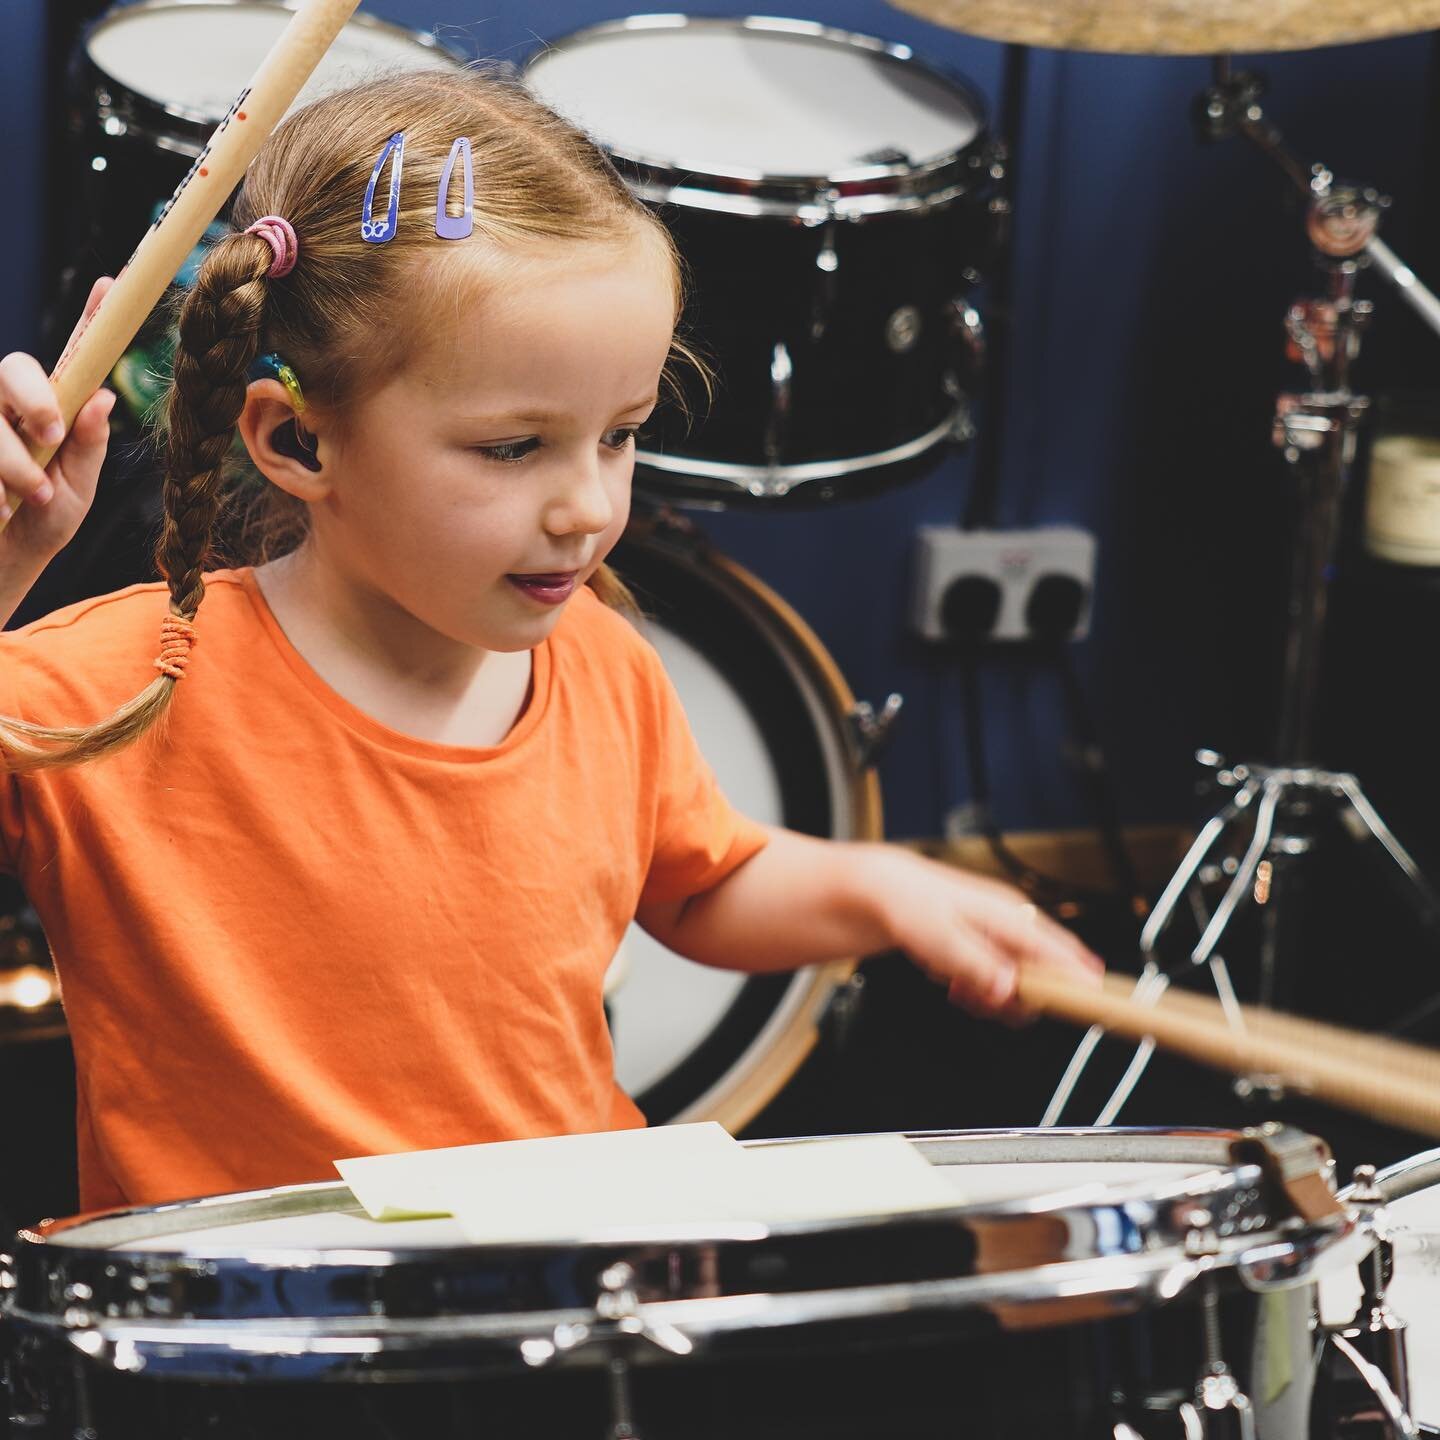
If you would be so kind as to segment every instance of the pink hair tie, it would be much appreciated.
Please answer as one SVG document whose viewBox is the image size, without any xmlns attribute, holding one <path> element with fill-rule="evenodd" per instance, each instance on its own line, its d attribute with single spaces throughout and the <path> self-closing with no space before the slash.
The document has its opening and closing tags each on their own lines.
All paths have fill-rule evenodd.
<svg viewBox="0 0 1440 1440">
<path fill-rule="evenodd" d="M 270 245 L 274 258 L 267 274 L 269 278 L 276 279 L 285 277 L 294 269 L 298 256 L 298 240 L 291 224 L 282 217 L 271 215 L 262 217 L 253 223 L 244 233 L 258 235 Z"/>
</svg>

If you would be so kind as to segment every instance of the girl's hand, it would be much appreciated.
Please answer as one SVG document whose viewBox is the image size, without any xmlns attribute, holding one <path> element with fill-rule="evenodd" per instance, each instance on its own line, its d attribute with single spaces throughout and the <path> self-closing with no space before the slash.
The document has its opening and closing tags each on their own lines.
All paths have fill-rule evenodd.
<svg viewBox="0 0 1440 1440">
<path fill-rule="evenodd" d="M 989 878 L 973 875 L 908 852 L 892 851 L 896 863 L 886 879 L 885 913 L 893 944 L 904 950 L 929 977 L 946 986 L 952 1001 L 975 1013 L 1015 1021 L 1029 1017 L 1016 998 L 1018 966 L 1040 963 L 1067 972 L 1079 980 L 1097 983 L 1104 970 L 1101 961 L 1068 931 L 1044 914 L 1017 889 Z"/>
<path fill-rule="evenodd" d="M 117 397 L 110 390 L 98 390 L 81 408 L 68 435 L 64 435 L 59 407 L 45 371 L 33 357 L 17 352 L 0 359 L 0 522 L 6 525 L 0 536 L 0 565 L 38 571 L 71 540 L 91 505 L 109 437 L 109 416 Z M 104 276 L 95 282 L 76 332 L 85 325 L 114 281 Z M 64 436 L 64 441 L 45 470 L 35 463 L 26 440 L 45 445 L 56 444 Z"/>
</svg>

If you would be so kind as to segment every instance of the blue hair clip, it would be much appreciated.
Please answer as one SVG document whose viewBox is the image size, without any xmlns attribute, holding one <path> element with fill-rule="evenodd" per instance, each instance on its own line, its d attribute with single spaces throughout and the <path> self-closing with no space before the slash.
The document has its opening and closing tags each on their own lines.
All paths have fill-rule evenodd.
<svg viewBox="0 0 1440 1440">
<path fill-rule="evenodd" d="M 386 142 L 377 159 L 366 189 L 361 221 L 361 239 L 369 243 L 382 244 L 394 239 L 398 223 L 398 204 L 404 152 L 404 132 L 397 132 Z M 374 220 L 374 198 L 378 182 L 386 162 L 392 155 L 387 211 L 384 220 Z"/>
<path fill-rule="evenodd" d="M 438 237 L 448 240 L 466 239 L 474 230 L 473 206 L 474 200 L 473 166 L 470 139 L 461 135 L 453 143 L 439 182 L 436 211 L 435 230 Z M 462 214 L 457 217 L 449 217 L 446 212 L 452 176 L 458 154 L 463 160 L 463 176 L 464 192 Z"/>
<path fill-rule="evenodd" d="M 305 401 L 298 377 L 292 367 L 277 353 L 272 352 L 257 357 L 248 370 L 248 382 L 269 378 L 279 381 L 284 387 L 289 395 L 297 415 L 305 411 Z"/>
</svg>

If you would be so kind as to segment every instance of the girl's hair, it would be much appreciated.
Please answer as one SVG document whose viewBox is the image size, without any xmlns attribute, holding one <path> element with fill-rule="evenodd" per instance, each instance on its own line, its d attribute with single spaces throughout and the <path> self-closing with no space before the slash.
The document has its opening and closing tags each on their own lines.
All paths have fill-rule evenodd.
<svg viewBox="0 0 1440 1440">
<path fill-rule="evenodd" d="M 306 404 L 343 427 L 346 411 L 407 362 L 427 330 L 412 320 L 416 313 L 444 317 L 476 283 L 478 258 L 498 262 L 558 246 L 653 244 L 674 285 L 677 317 L 681 307 L 682 269 L 668 231 L 630 192 L 600 149 L 511 78 L 473 69 L 392 77 L 335 93 L 302 109 L 278 127 L 250 168 L 231 212 L 235 231 L 211 246 L 179 311 L 173 376 L 164 404 L 163 526 L 155 550 L 156 566 L 169 584 L 171 614 L 193 620 L 205 594 L 203 571 L 214 552 L 226 470 L 253 363 L 260 354 L 277 351 L 301 378 Z M 12 772 L 78 763 L 103 756 L 141 737 L 167 710 L 178 681 L 164 672 L 135 697 L 95 725 L 61 728 L 0 717 L 0 750 Z M 398 229 L 387 244 L 368 243 L 360 237 L 361 204 L 377 158 L 392 134 L 405 134 Z M 458 136 L 470 137 L 474 175 L 474 232 L 462 243 L 438 239 L 434 222 L 439 180 Z M 263 559 L 292 548 L 305 535 L 305 506 L 268 484 L 245 537 Z M 266 278 L 275 254 L 266 239 L 243 230 L 264 215 L 284 216 L 299 236 L 299 263 L 284 279 Z M 625 603 L 624 586 L 603 566 L 590 583 L 607 603 Z M 391 161 L 376 188 L 376 213 L 383 214 Z M 671 360 L 696 358 L 676 340 Z M 678 391 L 667 368 L 667 391 Z"/>
</svg>

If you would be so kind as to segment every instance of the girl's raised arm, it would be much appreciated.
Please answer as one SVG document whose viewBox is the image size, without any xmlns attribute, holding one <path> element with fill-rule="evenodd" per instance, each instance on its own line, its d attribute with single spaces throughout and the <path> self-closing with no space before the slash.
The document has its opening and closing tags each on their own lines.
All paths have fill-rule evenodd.
<svg viewBox="0 0 1440 1440">
<path fill-rule="evenodd" d="M 104 388 L 91 396 L 78 414 L 67 438 L 44 470 L 34 461 L 31 448 L 54 446 L 64 433 L 59 405 L 44 369 L 34 357 L 15 351 L 0 360 L 0 526 L 0 625 L 10 618 L 49 561 L 71 540 L 91 505 L 109 437 L 109 416 L 117 397 Z M 104 276 L 95 283 L 76 331 L 84 325 L 113 282 Z"/>
</svg>

